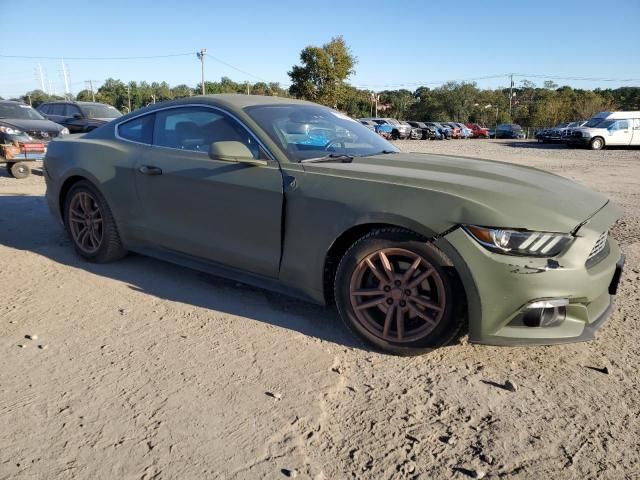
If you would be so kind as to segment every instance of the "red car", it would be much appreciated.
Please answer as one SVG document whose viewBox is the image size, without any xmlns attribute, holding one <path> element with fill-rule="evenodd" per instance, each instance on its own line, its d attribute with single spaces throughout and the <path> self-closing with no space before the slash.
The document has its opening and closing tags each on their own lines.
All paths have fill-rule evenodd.
<svg viewBox="0 0 640 480">
<path fill-rule="evenodd" d="M 489 138 L 490 136 L 489 129 L 483 127 L 478 124 L 474 123 L 473 124 L 469 123 L 471 124 L 467 124 L 467 126 L 472 132 L 472 138 Z"/>
</svg>

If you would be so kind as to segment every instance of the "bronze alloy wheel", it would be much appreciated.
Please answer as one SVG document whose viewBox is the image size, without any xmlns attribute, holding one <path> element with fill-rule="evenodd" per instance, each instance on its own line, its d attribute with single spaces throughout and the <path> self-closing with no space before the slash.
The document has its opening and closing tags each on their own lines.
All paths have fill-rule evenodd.
<svg viewBox="0 0 640 480">
<path fill-rule="evenodd" d="M 86 191 L 78 191 L 72 198 L 69 205 L 68 214 L 68 225 L 75 243 L 77 247 L 87 254 L 92 254 L 98 251 L 103 242 L 103 217 L 98 204 L 92 195 Z"/>
<path fill-rule="evenodd" d="M 359 262 L 352 274 L 349 289 L 350 301 L 357 320 L 364 328 L 374 335 L 386 341 L 397 343 L 409 343 L 422 339 L 430 334 L 441 320 L 445 310 L 446 300 L 445 287 L 438 271 L 422 256 L 417 253 L 401 248 L 385 248 L 372 253 Z"/>
</svg>

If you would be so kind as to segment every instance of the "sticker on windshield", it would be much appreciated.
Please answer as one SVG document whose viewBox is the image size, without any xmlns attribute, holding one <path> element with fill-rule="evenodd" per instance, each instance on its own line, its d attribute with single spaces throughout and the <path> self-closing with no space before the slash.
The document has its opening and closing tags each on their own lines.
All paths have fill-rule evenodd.
<svg viewBox="0 0 640 480">
<path fill-rule="evenodd" d="M 357 122 L 348 116 L 339 112 L 333 111 L 330 112 L 336 117 L 344 120 L 348 120 L 357 123 Z"/>
</svg>

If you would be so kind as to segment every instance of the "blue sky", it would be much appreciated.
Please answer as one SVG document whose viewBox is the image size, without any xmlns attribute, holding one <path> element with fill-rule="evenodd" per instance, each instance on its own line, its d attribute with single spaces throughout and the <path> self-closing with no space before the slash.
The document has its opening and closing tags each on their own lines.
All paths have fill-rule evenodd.
<svg viewBox="0 0 640 480">
<path fill-rule="evenodd" d="M 225 75 L 237 81 L 259 81 L 255 78 L 288 83 L 287 71 L 298 61 L 300 49 L 310 44 L 321 44 L 341 34 L 359 60 L 351 84 L 380 90 L 405 84 L 412 90 L 420 83 L 468 79 L 513 72 L 561 77 L 640 78 L 640 53 L 639 49 L 640 1 L 507 1 L 399 2 L 327 0 L 323 2 L 277 1 L 210 2 L 182 1 L 111 1 L 59 2 L 0 0 L 3 22 L 0 32 L 0 54 L 66 58 L 73 93 L 83 88 L 85 79 L 101 81 L 110 77 L 126 80 L 166 81 L 173 85 L 184 83 L 194 86 L 200 81 L 200 65 L 195 55 L 141 60 L 76 60 L 72 57 L 106 57 L 145 56 L 192 52 L 204 47 L 214 56 L 254 76 L 241 73 L 209 57 L 205 62 L 206 79 L 216 80 Z M 58 94 L 63 88 L 60 60 L 0 58 L 0 96 L 9 97 L 40 87 L 35 73 L 39 63 Z M 585 88 L 639 86 L 640 82 L 569 81 L 556 79 L 556 83 Z M 507 86 L 507 77 L 477 80 L 480 87 Z M 545 79 L 528 77 L 540 86 Z M 35 19 L 27 25 L 24 19 Z"/>
</svg>

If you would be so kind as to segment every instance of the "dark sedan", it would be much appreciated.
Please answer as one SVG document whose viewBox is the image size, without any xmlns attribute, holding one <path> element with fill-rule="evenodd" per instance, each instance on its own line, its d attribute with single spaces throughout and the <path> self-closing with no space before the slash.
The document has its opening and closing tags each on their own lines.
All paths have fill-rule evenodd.
<svg viewBox="0 0 640 480">
<path fill-rule="evenodd" d="M 122 115 L 115 107 L 101 103 L 87 102 L 60 101 L 58 102 L 50 102 L 41 104 L 37 109 L 50 120 L 55 122 L 68 128 L 71 133 L 85 133 L 105 124 Z"/>
<path fill-rule="evenodd" d="M 6 164 L 9 175 L 18 178 L 23 178 L 29 175 L 30 169 L 26 162 L 43 159 L 46 149 L 46 144 L 51 139 L 69 133 L 68 129 L 46 119 L 30 106 L 18 101 L 0 101 L 0 163 Z"/>
</svg>

